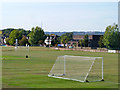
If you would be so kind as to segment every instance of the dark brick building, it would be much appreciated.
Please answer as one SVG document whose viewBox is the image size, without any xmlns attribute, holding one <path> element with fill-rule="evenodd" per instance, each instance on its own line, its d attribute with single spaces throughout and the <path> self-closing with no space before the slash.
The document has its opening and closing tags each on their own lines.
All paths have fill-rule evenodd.
<svg viewBox="0 0 120 90">
<path fill-rule="evenodd" d="M 98 42 L 100 38 L 100 36 L 104 36 L 102 35 L 88 35 L 89 42 L 88 46 L 91 47 L 99 47 Z M 68 43 L 72 45 L 72 44 L 76 44 L 77 48 L 78 46 L 78 44 L 79 40 L 83 40 L 84 39 L 84 35 L 73 35 L 73 40 L 69 41 Z"/>
</svg>

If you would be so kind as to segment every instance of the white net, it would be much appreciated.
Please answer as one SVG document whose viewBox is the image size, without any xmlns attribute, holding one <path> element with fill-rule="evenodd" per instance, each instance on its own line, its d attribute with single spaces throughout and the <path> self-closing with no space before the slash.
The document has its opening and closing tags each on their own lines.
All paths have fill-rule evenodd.
<svg viewBox="0 0 120 90">
<path fill-rule="evenodd" d="M 75 56 L 68 56 L 64 55 L 66 56 L 59 56 L 56 61 L 51 70 L 48 76 L 58 78 L 68 79 L 82 82 L 91 81 L 103 80 L 102 79 L 102 58 L 92 57 Z"/>
<path fill-rule="evenodd" d="M 102 80 L 102 59 L 100 58 L 95 58 L 95 60 L 91 70 L 90 70 L 89 74 L 87 78 L 87 80 L 92 81 Z"/>
<path fill-rule="evenodd" d="M 50 73 L 52 76 L 62 76 L 64 73 L 64 57 L 60 56 L 59 56 L 56 61 Z"/>
</svg>

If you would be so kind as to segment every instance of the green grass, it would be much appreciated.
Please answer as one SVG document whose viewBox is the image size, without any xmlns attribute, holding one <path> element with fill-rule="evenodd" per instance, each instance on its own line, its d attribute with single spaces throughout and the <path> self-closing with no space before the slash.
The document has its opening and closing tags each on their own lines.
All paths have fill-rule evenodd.
<svg viewBox="0 0 120 90">
<path fill-rule="evenodd" d="M 26 53 L 29 54 L 23 50 L 19 51 L 15 51 L 14 48 L 15 47 L 2 47 L 3 62 L 2 60 L 3 68 L 2 67 L 3 72 L 2 74 L 3 74 L 2 78 L 3 88 L 17 88 L 15 87 L 22 88 L 118 88 L 118 54 L 101 53 L 97 52 L 97 53 L 92 52 L 74 51 L 63 51 L 55 50 L 47 48 L 35 47 L 30 47 L 29 56 L 29 57 L 27 60 L 25 57 Z M 76 81 L 72 81 L 68 80 L 51 78 L 47 76 L 51 69 L 57 57 L 63 55 L 72 55 L 98 57 L 104 57 L 104 77 L 105 81 L 103 82 L 99 82 L 81 83 Z"/>
</svg>

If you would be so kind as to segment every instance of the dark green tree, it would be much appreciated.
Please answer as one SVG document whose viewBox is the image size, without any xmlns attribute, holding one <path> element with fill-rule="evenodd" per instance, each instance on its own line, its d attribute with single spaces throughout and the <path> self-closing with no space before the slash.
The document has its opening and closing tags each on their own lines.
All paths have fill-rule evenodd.
<svg viewBox="0 0 120 90">
<path fill-rule="evenodd" d="M 103 36 L 100 36 L 100 40 L 98 42 L 100 48 L 103 48 L 104 44 L 103 43 Z"/>
<path fill-rule="evenodd" d="M 8 38 L 5 39 L 7 45 L 10 45 L 9 42 L 10 39 Z"/>
<path fill-rule="evenodd" d="M 104 32 L 103 42 L 105 46 L 109 49 L 116 49 L 114 50 L 120 49 L 120 32 L 117 24 L 113 24 L 115 25 L 109 25 L 106 29 L 105 34 Z"/>
<path fill-rule="evenodd" d="M 38 43 L 39 44 L 43 44 L 44 43 L 43 40 L 39 40 Z"/>
<path fill-rule="evenodd" d="M 10 34 L 9 37 L 9 44 L 11 45 L 15 45 L 16 38 L 17 40 L 18 38 L 18 42 L 22 37 L 22 34 L 17 30 L 13 30 Z"/>
<path fill-rule="evenodd" d="M 43 40 L 44 43 L 45 36 L 44 32 L 42 28 L 37 26 L 37 27 L 34 28 L 33 26 L 31 33 L 29 34 L 30 40 L 29 38 L 29 43 L 32 45 L 38 45 L 40 40 Z"/>
<path fill-rule="evenodd" d="M 69 41 L 72 40 L 73 33 L 71 31 L 70 33 L 66 33 L 60 36 L 58 40 L 62 41 L 60 42 L 64 44 L 65 44 Z"/>
<path fill-rule="evenodd" d="M 50 35 L 49 34 L 45 34 L 45 37 L 50 37 Z"/>
<path fill-rule="evenodd" d="M 52 40 L 52 44 L 53 46 L 57 46 L 60 42 L 58 38 L 54 40 Z"/>
<path fill-rule="evenodd" d="M 6 28 L 8 29 L 3 29 L 2 32 L 3 36 L 8 37 L 9 37 L 10 33 L 14 30 L 16 29 L 10 28 Z"/>
<path fill-rule="evenodd" d="M 83 46 L 83 40 L 79 40 L 80 47 L 82 48 Z"/>
<path fill-rule="evenodd" d="M 22 35 L 27 36 L 31 31 L 30 30 L 18 29 Z"/>
<path fill-rule="evenodd" d="M 65 44 L 70 40 L 69 37 L 65 36 L 62 36 L 61 39 L 61 43 Z"/>
<path fill-rule="evenodd" d="M 24 45 L 28 44 L 28 40 L 24 35 L 20 41 L 19 39 L 19 45 L 22 46 L 26 46 Z"/>
<path fill-rule="evenodd" d="M 9 37 L 10 33 L 14 30 L 16 30 L 20 31 L 21 34 L 27 36 L 31 31 L 30 30 L 18 29 L 10 28 L 6 28 L 8 29 L 3 29 L 2 31 L 2 35 L 6 37 Z"/>
<path fill-rule="evenodd" d="M 84 37 L 83 43 L 84 47 L 88 47 L 88 42 L 89 40 L 88 35 L 87 33 Z"/>
</svg>

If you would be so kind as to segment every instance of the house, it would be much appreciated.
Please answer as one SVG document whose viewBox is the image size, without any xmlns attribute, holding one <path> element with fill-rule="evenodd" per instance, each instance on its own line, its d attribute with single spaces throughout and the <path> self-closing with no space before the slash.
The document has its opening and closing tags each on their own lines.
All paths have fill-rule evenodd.
<svg viewBox="0 0 120 90">
<path fill-rule="evenodd" d="M 5 45 L 6 43 L 5 39 L 7 38 L 1 34 L 0 35 L 0 45 Z"/>
<path fill-rule="evenodd" d="M 78 47 L 78 45 L 79 41 L 77 40 L 72 39 L 72 40 L 67 43 L 69 45 L 67 46 Z"/>
<path fill-rule="evenodd" d="M 90 47 L 99 47 L 99 46 L 98 42 L 101 36 L 104 36 L 102 35 L 88 35 L 89 42 L 88 40 L 89 44 L 87 45 Z M 78 46 L 79 40 L 83 40 L 85 35 L 73 35 L 73 39 L 67 43 L 70 45 L 74 45 L 75 44 L 77 48 Z"/>
<path fill-rule="evenodd" d="M 43 42 L 47 45 L 49 45 L 49 48 L 51 44 L 55 44 L 54 43 L 53 41 L 57 39 L 59 36 L 57 35 L 51 34 L 50 36 L 46 37 L 45 41 Z"/>
</svg>

